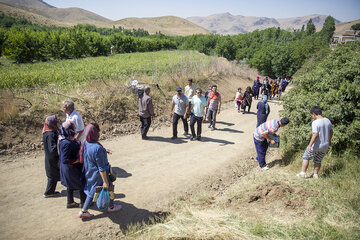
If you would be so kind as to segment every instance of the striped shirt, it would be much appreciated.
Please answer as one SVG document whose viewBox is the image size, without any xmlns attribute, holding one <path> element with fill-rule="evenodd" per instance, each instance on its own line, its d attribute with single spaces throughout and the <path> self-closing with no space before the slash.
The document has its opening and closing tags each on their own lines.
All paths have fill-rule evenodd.
<svg viewBox="0 0 360 240">
<path fill-rule="evenodd" d="M 280 122 L 276 120 L 270 120 L 266 122 L 265 122 L 255 129 L 254 133 L 254 137 L 255 139 L 260 141 L 264 141 L 265 139 L 263 135 L 266 133 L 271 134 L 275 134 L 278 130 L 280 126 Z"/>
</svg>

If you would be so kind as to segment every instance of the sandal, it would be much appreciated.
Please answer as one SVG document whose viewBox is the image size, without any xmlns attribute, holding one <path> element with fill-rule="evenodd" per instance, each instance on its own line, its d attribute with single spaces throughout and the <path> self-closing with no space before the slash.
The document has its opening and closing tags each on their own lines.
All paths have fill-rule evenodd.
<svg viewBox="0 0 360 240">
<path fill-rule="evenodd" d="M 69 203 L 67 204 L 67 208 L 79 208 L 79 204 L 75 202 L 71 203 Z"/>
</svg>

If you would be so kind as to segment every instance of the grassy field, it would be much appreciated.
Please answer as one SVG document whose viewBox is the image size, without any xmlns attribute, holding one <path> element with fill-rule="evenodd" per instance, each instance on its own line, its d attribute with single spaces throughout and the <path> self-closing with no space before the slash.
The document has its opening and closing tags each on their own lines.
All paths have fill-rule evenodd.
<svg viewBox="0 0 360 240">
<path fill-rule="evenodd" d="M 296 155 L 293 162 L 286 166 L 280 164 L 265 172 L 255 169 L 248 171 L 245 176 L 229 181 L 229 176 L 238 171 L 237 166 L 229 167 L 229 173 L 222 176 L 217 176 L 213 179 L 222 178 L 222 183 L 210 181 L 207 185 L 213 186 L 219 184 L 220 188 L 211 189 L 204 187 L 199 187 L 195 193 L 188 197 L 180 198 L 172 203 L 169 207 L 171 214 L 164 220 L 155 224 L 142 226 L 130 226 L 127 235 L 127 239 L 355 239 L 360 239 L 360 210 L 360 170 L 357 163 L 360 159 L 349 153 L 344 155 L 347 159 L 326 155 L 319 179 L 299 179 L 294 175 L 299 171 L 301 164 L 301 155 Z M 281 154 L 278 152 L 273 155 Z"/>
<path fill-rule="evenodd" d="M 211 58 L 202 54 L 191 51 L 161 51 L 159 52 L 119 54 L 106 57 L 87 58 L 72 60 L 67 60 L 48 62 L 40 62 L 32 64 L 18 64 L 3 63 L 0 67 L 0 89 L 16 89 L 52 85 L 75 86 L 98 79 L 110 79 L 120 81 L 128 81 L 133 74 L 151 76 L 154 80 L 165 74 L 188 73 L 196 73 L 200 67 L 202 69 L 210 66 Z"/>
</svg>

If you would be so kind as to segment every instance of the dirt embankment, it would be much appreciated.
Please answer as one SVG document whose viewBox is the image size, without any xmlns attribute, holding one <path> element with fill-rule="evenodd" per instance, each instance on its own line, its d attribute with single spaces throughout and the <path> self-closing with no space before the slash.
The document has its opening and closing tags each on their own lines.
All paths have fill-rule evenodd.
<svg viewBox="0 0 360 240">
<path fill-rule="evenodd" d="M 12 98 L 12 94 L 1 93 L 2 96 L 9 95 L 0 104 L 0 115 L 4 116 L 0 119 L 0 156 L 12 156 L 20 154 L 28 155 L 30 152 L 43 149 L 41 132 L 45 118 L 50 115 L 56 114 L 62 123 L 65 119 L 65 115 L 62 111 L 62 101 L 69 99 L 74 100 L 76 109 L 82 116 L 85 124 L 92 122 L 98 122 L 102 131 L 102 140 L 135 133 L 139 131 L 139 122 L 137 112 L 137 96 L 132 93 L 131 89 L 114 82 L 101 80 L 103 81 L 93 82 L 85 89 L 80 90 L 78 89 L 66 90 L 65 93 L 48 89 L 36 89 L 21 93 L 20 97 Z M 238 87 L 244 88 L 251 83 L 251 79 L 254 79 L 257 73 L 245 66 L 241 67 L 237 67 L 223 59 L 221 59 L 223 65 L 218 64 L 212 72 L 195 77 L 191 76 L 171 76 L 171 81 L 164 81 L 157 87 L 153 86 L 151 94 L 155 107 L 156 117 L 152 124 L 152 128 L 157 128 L 163 126 L 170 126 L 169 116 L 171 98 L 175 93 L 175 86 L 180 86 L 185 87 L 188 78 L 193 77 L 195 86 L 200 87 L 205 91 L 210 84 L 218 84 L 220 93 L 223 95 L 224 102 L 233 99 L 235 92 Z"/>
</svg>

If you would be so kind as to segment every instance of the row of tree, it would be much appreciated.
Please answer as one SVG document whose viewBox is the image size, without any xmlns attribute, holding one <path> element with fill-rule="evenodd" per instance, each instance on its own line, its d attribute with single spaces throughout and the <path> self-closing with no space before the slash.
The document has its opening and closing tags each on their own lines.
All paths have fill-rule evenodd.
<svg viewBox="0 0 360 240">
<path fill-rule="evenodd" d="M 13 59 L 19 63 L 31 62 L 35 60 L 43 61 L 53 59 L 62 59 L 79 58 L 89 56 L 105 56 L 111 53 L 125 53 L 136 52 L 157 51 L 167 49 L 176 49 L 177 47 L 175 42 L 168 39 L 152 38 L 143 38 L 130 36 L 119 33 L 115 33 L 108 36 L 104 36 L 97 32 L 87 31 L 86 28 L 79 26 L 73 27 L 47 31 L 36 31 L 24 28 L 0 29 L 0 53 Z"/>
<path fill-rule="evenodd" d="M 277 28 L 270 28 L 263 30 L 257 30 L 250 33 L 233 36 L 223 36 L 214 34 L 202 35 L 195 35 L 184 37 L 170 37 L 162 34 L 150 35 L 145 31 L 140 29 L 131 31 L 120 28 L 100 28 L 90 25 L 79 25 L 68 28 L 47 28 L 35 30 L 27 27 L 29 23 L 25 23 L 23 28 L 19 23 L 9 29 L 0 29 L 0 53 L 13 58 L 20 63 L 37 60 L 78 58 L 88 56 L 100 56 L 109 55 L 111 45 L 113 53 L 121 53 L 155 51 L 166 49 L 173 49 L 196 50 L 205 54 L 221 56 L 230 60 L 245 61 L 265 75 L 272 77 L 279 76 L 292 76 L 310 56 L 320 51 L 326 51 L 335 28 L 334 18 L 328 16 L 321 31 L 317 32 L 311 19 L 301 30 L 288 31 Z"/>
<path fill-rule="evenodd" d="M 267 75 L 271 77 L 280 76 L 290 76 L 294 74 L 310 56 L 321 50 L 325 51 L 328 49 L 328 45 L 335 30 L 335 24 L 334 19 L 330 15 L 326 20 L 321 31 L 317 32 L 311 19 L 301 30 L 289 31 L 282 30 L 279 28 L 270 28 L 263 30 L 256 30 L 250 33 L 233 36 L 205 35 L 195 35 L 187 37 L 179 37 L 175 38 L 180 49 L 192 49 L 207 54 L 211 54 L 221 56 L 227 58 L 228 60 L 245 61 L 252 67 L 257 68 L 263 75 Z"/>
</svg>

